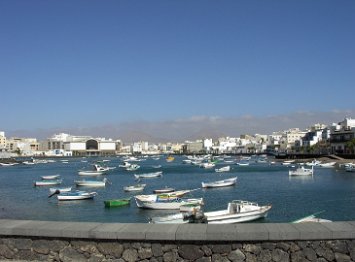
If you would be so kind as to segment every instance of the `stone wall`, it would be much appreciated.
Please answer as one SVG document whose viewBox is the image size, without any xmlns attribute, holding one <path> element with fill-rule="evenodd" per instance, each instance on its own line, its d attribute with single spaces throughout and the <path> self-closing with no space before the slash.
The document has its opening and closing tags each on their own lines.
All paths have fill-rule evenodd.
<svg viewBox="0 0 355 262">
<path fill-rule="evenodd" d="M 260 261 L 264 262 L 273 261 L 315 261 L 319 262 L 334 261 L 355 261 L 355 242 L 351 240 L 307 241 L 258 242 L 213 243 L 172 243 L 116 241 L 101 241 L 57 239 L 5 238 L 0 239 L 0 259 L 20 260 L 51 261 L 146 261 L 163 261 L 167 262 L 182 261 Z"/>
<path fill-rule="evenodd" d="M 255 223 L 230 225 L 203 225 L 199 224 L 171 225 L 137 224 L 61 222 L 14 220 L 0 220 L 0 260 L 53 261 L 213 261 L 309 261 L 325 262 L 330 261 L 355 261 L 355 222 L 287 224 L 268 223 L 260 224 Z"/>
</svg>

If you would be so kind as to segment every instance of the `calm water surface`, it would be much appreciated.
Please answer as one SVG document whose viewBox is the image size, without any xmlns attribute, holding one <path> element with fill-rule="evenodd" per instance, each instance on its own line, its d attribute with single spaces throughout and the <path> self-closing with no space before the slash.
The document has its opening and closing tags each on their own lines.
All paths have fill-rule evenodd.
<svg viewBox="0 0 355 262">
<path fill-rule="evenodd" d="M 173 187 L 177 189 L 196 189 L 201 187 L 201 181 L 211 181 L 238 176 L 237 186 L 214 189 L 199 189 L 194 191 L 190 197 L 203 197 L 206 211 L 225 209 L 229 201 L 238 199 L 258 202 L 260 205 L 269 204 L 273 206 L 267 218 L 258 222 L 288 222 L 319 211 L 324 211 L 320 216 L 334 221 L 355 220 L 355 177 L 355 173 L 349 173 L 336 168 L 324 169 L 316 169 L 313 177 L 299 177 L 289 178 L 288 173 L 289 168 L 278 164 L 273 165 L 254 163 L 243 167 L 228 163 L 218 162 L 217 168 L 227 165 L 232 165 L 232 171 L 225 173 L 215 173 L 213 169 L 204 169 L 191 165 L 182 163 L 183 157 L 176 157 L 174 162 L 167 163 L 164 156 L 157 160 L 148 157 L 145 161 L 137 162 L 142 167 L 134 172 L 125 171 L 117 166 L 123 162 L 120 158 L 104 158 L 110 160 L 107 165 L 118 167 L 106 176 L 112 184 L 107 184 L 105 188 L 79 188 L 83 190 L 99 192 L 94 200 L 70 201 L 58 201 L 56 197 L 48 198 L 49 192 L 48 187 L 34 187 L 33 183 L 45 175 L 60 174 L 63 180 L 61 187 L 74 186 L 74 180 L 84 178 L 77 175 L 78 168 L 90 167 L 90 163 L 98 158 L 70 158 L 66 164 L 58 160 L 54 163 L 31 165 L 33 166 L 20 165 L 9 167 L 0 167 L 0 218 L 65 221 L 120 222 L 134 223 L 147 222 L 149 217 L 172 213 L 175 211 L 144 210 L 137 207 L 133 199 L 130 206 L 114 208 L 105 208 L 103 200 L 127 197 L 135 194 L 122 191 L 124 186 L 136 184 L 133 173 L 153 172 L 163 170 L 163 177 L 146 179 L 140 182 L 148 184 L 142 194 L 151 194 L 153 190 L 167 186 Z M 154 169 L 153 165 L 163 165 L 158 169 Z"/>
</svg>

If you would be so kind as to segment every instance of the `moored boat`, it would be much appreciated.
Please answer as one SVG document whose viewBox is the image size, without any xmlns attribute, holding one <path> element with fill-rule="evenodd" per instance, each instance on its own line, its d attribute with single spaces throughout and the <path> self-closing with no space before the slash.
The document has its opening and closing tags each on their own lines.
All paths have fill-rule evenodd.
<svg viewBox="0 0 355 262">
<path fill-rule="evenodd" d="M 53 180 L 61 178 L 60 177 L 60 175 L 58 174 L 56 175 L 51 175 L 45 176 L 41 176 L 42 180 Z"/>
<path fill-rule="evenodd" d="M 52 188 L 49 188 L 49 192 L 53 194 L 53 193 L 57 192 L 59 193 L 66 192 L 70 192 L 72 189 L 72 187 L 64 187 L 66 188 L 60 187 L 56 187 Z"/>
<path fill-rule="evenodd" d="M 231 168 L 231 166 L 226 166 L 219 168 L 215 169 L 215 172 L 229 172 Z"/>
<path fill-rule="evenodd" d="M 154 209 L 167 210 L 180 209 L 181 206 L 184 206 L 189 205 L 189 207 L 192 207 L 192 205 L 199 206 L 203 204 L 203 198 L 183 199 L 178 198 L 170 200 L 161 200 L 158 198 L 154 201 L 141 201 L 139 198 L 135 197 L 135 199 L 136 203 L 139 208 Z"/>
<path fill-rule="evenodd" d="M 56 179 L 58 180 L 46 180 L 36 181 L 34 182 L 34 186 L 46 186 L 57 185 L 62 183 L 62 180 L 60 179 Z"/>
<path fill-rule="evenodd" d="M 163 173 L 162 171 L 158 171 L 156 172 L 147 173 L 139 174 L 134 174 L 134 175 L 136 179 L 143 178 L 150 178 L 161 177 Z"/>
<path fill-rule="evenodd" d="M 105 186 L 107 182 L 107 178 L 102 179 L 104 180 L 88 180 L 82 179 L 84 180 L 78 180 L 74 181 L 77 186 L 81 186 L 94 187 L 103 187 Z"/>
<path fill-rule="evenodd" d="M 231 178 L 217 181 L 209 182 L 202 182 L 202 188 L 207 188 L 222 187 L 231 186 L 235 185 L 237 181 L 237 177 L 235 177 Z"/>
<path fill-rule="evenodd" d="M 123 198 L 121 199 L 115 199 L 105 200 L 104 203 L 105 207 L 117 207 L 129 205 L 130 203 L 131 198 Z"/>
<path fill-rule="evenodd" d="M 74 192 L 67 192 L 61 193 L 57 195 L 57 199 L 61 201 L 77 200 L 81 200 L 90 199 L 94 198 L 97 194 L 96 192 L 76 191 Z"/>
<path fill-rule="evenodd" d="M 313 175 L 314 170 L 312 165 L 312 168 L 306 168 L 303 166 L 301 167 L 300 167 L 295 170 L 289 170 L 289 176 L 306 176 Z"/>
<path fill-rule="evenodd" d="M 83 176 L 99 176 L 104 174 L 105 173 L 101 171 L 89 170 L 80 170 L 82 171 L 78 171 L 78 175 Z"/>
<path fill-rule="evenodd" d="M 169 187 L 164 187 L 166 188 L 158 189 L 153 190 L 153 193 L 156 194 L 166 193 L 170 193 L 175 191 L 175 188 Z"/>
<path fill-rule="evenodd" d="M 227 209 L 218 211 L 204 212 L 204 216 L 206 217 L 208 224 L 230 224 L 244 222 L 251 221 L 266 217 L 269 211 L 272 207 L 271 205 L 259 206 L 257 203 L 248 201 L 238 200 L 232 200 L 228 205 Z"/>
<path fill-rule="evenodd" d="M 143 191 L 146 185 L 147 184 L 135 184 L 137 185 L 126 186 L 122 189 L 125 189 L 123 190 L 127 192 L 138 191 Z"/>
<path fill-rule="evenodd" d="M 302 218 L 296 220 L 291 223 L 296 223 L 313 222 L 321 222 L 319 223 L 328 222 L 333 222 L 330 220 L 316 217 L 318 216 L 318 215 L 324 212 L 325 211 L 320 211 Z"/>
</svg>

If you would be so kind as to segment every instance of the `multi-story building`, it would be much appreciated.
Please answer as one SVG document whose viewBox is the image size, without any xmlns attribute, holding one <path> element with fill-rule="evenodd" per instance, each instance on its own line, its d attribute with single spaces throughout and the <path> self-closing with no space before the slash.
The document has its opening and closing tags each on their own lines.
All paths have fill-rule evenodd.
<svg viewBox="0 0 355 262">
<path fill-rule="evenodd" d="M 67 151 L 67 152 L 71 152 L 73 156 L 92 156 L 109 155 L 114 154 L 118 151 L 121 144 L 120 140 L 114 141 L 110 140 L 112 139 L 107 140 L 104 138 L 94 138 L 90 136 L 74 136 L 64 133 L 56 134 L 52 137 L 43 142 L 44 150 L 49 151 L 51 155 L 57 153 L 62 154 Z M 68 155 L 66 152 L 64 155 Z"/>
<path fill-rule="evenodd" d="M 6 149 L 6 141 L 5 132 L 1 131 L 0 132 L 0 152 Z"/>
<path fill-rule="evenodd" d="M 349 152 L 353 150 L 352 149 L 347 147 L 347 143 L 355 138 L 355 119 L 347 118 L 344 119 L 344 120 L 338 123 L 337 124 L 333 123 L 330 128 L 330 142 L 331 152 L 334 153 L 351 153 Z"/>
<path fill-rule="evenodd" d="M 9 138 L 6 143 L 6 149 L 8 152 L 12 152 L 25 156 L 31 156 L 35 154 L 39 151 L 39 143 L 38 143 L 36 138 L 20 138 L 12 137 L 14 138 Z"/>
</svg>

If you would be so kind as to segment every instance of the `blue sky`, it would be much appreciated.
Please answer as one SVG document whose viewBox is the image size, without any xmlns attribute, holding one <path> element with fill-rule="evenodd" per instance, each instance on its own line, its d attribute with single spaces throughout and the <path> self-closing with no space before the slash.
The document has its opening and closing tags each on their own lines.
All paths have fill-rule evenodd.
<svg viewBox="0 0 355 262">
<path fill-rule="evenodd" d="M 243 116 L 262 117 L 292 114 L 296 112 L 323 112 L 342 111 L 347 112 L 354 110 L 355 58 L 355 1 L 304 0 L 290 1 L 177 1 L 29 1 L 5 0 L 0 2 L 0 109 L 2 113 L 1 130 L 33 130 L 39 128 L 83 128 L 143 121 L 155 123 L 199 117 L 239 118 Z"/>
</svg>

